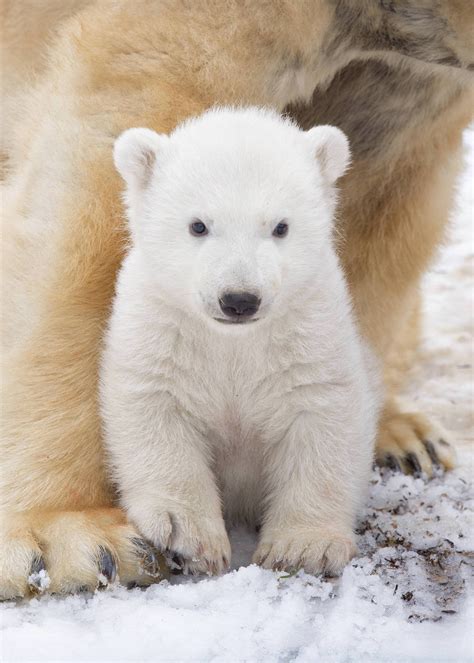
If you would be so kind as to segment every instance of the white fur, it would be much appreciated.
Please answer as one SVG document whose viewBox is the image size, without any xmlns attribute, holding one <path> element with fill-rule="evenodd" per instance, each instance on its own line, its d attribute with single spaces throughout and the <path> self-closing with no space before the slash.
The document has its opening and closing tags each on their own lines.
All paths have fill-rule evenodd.
<svg viewBox="0 0 474 663">
<path fill-rule="evenodd" d="M 356 331 L 343 275 L 332 246 L 331 236 L 335 199 L 332 183 L 344 172 L 350 156 L 346 137 L 334 127 L 319 127 L 306 133 L 271 111 L 215 109 L 178 127 L 168 138 L 143 129 L 128 130 L 116 143 L 115 162 L 127 185 L 126 196 L 133 244 L 120 273 L 101 369 L 101 403 L 112 474 L 129 517 L 154 544 L 181 554 L 192 571 L 220 571 L 231 555 L 223 518 L 263 524 L 255 559 L 268 567 L 304 567 L 309 571 L 339 572 L 353 552 L 353 527 L 368 485 L 379 398 L 368 358 Z M 259 294 L 262 303 L 253 323 L 223 324 L 218 300 L 225 291 L 246 290 Z M 193 237 L 188 226 L 197 217 L 210 228 L 205 237 Z M 284 218 L 290 228 L 286 238 L 275 238 L 271 231 Z"/>
</svg>

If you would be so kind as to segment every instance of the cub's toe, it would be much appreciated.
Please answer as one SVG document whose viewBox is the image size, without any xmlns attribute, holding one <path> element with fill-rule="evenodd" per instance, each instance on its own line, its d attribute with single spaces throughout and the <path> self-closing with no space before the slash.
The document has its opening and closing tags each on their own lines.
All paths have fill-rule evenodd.
<svg viewBox="0 0 474 663">
<path fill-rule="evenodd" d="M 172 572 L 182 572 L 186 574 L 201 574 L 216 575 L 223 572 L 229 568 L 231 552 L 229 541 L 222 516 L 208 516 L 184 508 L 176 509 L 172 511 L 163 511 L 141 514 L 135 514 L 135 520 L 139 528 L 164 555 Z"/>
<path fill-rule="evenodd" d="M 252 560 L 264 568 L 280 571 L 294 572 L 303 568 L 307 573 L 319 574 L 338 575 L 354 555 L 356 550 L 352 534 L 343 536 L 325 531 L 317 530 L 312 531 L 307 529 L 300 531 L 294 531 L 264 535 Z"/>
</svg>

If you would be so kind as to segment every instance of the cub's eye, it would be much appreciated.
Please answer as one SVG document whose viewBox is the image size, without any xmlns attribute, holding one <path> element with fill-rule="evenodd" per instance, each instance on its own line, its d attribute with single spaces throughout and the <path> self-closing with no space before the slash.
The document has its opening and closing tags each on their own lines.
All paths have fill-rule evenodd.
<svg viewBox="0 0 474 663">
<path fill-rule="evenodd" d="M 208 234 L 208 230 L 206 226 L 203 222 L 199 220 L 195 220 L 195 221 L 191 223 L 189 227 L 190 229 L 191 234 L 195 236 L 203 236 Z"/>
<path fill-rule="evenodd" d="M 288 224 L 285 222 L 279 222 L 274 229 L 272 234 L 276 237 L 281 238 L 285 237 L 288 233 L 288 228 L 289 230 Z"/>
</svg>

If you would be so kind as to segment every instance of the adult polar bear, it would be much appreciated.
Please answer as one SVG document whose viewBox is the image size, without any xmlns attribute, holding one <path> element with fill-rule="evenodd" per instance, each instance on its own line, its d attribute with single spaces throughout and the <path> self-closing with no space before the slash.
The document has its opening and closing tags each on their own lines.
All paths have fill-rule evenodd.
<svg viewBox="0 0 474 663">
<path fill-rule="evenodd" d="M 112 164 L 113 139 L 130 126 L 145 126 L 168 133 L 178 122 L 217 103 L 268 105 L 280 110 L 295 102 L 307 104 L 291 110 L 303 124 L 337 124 L 348 134 L 354 149 L 355 165 L 343 181 L 340 214 L 341 254 L 361 326 L 386 365 L 388 396 L 378 441 L 379 460 L 431 471 L 431 456 L 437 455 L 448 468 L 453 454 L 434 426 L 419 414 L 401 414 L 394 396 L 416 340 L 418 281 L 442 238 L 459 161 L 462 130 L 471 118 L 472 90 L 468 70 L 474 67 L 470 36 L 474 10 L 459 0 L 432 2 L 391 1 L 263 0 L 257 3 L 244 0 L 139 0 L 96 0 L 62 26 L 43 77 L 29 93 L 17 124 L 9 163 L 12 171 L 4 197 L 4 363 L 1 569 L 0 592 L 4 597 L 26 594 L 44 564 L 49 572 L 51 592 L 96 586 L 98 564 L 104 577 L 113 578 L 116 565 L 123 582 L 152 581 L 160 573 L 155 558 L 113 503 L 115 498 L 103 472 L 101 432 L 97 408 L 97 360 L 125 239 L 118 179 Z"/>
</svg>

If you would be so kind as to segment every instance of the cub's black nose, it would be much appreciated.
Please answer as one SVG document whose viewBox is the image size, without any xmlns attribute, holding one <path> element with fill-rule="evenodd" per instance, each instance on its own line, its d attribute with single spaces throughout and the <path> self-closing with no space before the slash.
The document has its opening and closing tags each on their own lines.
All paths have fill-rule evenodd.
<svg viewBox="0 0 474 663">
<path fill-rule="evenodd" d="M 249 318 L 257 312 L 261 301 L 259 297 L 251 293 L 245 292 L 229 292 L 224 294 L 219 300 L 220 306 L 224 314 L 229 317 L 235 319 Z"/>
</svg>

